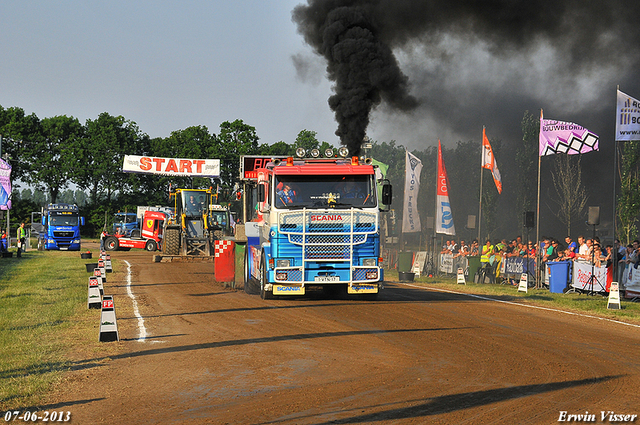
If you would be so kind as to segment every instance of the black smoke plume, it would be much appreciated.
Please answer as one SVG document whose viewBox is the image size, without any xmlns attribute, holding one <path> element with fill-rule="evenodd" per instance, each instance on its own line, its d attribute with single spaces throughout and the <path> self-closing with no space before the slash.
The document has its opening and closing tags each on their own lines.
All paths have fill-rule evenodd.
<svg viewBox="0 0 640 425">
<path fill-rule="evenodd" d="M 329 78 L 335 82 L 334 93 L 329 99 L 330 108 L 334 111 L 338 125 L 336 132 L 342 144 L 348 147 L 351 155 L 358 155 L 369 123 L 369 115 L 371 110 L 382 101 L 394 108 L 405 110 L 413 108 L 417 105 L 417 100 L 408 94 L 408 79 L 402 72 L 389 46 L 381 41 L 378 36 L 379 30 L 371 14 L 372 10 L 368 5 L 348 5 L 342 6 L 337 2 L 312 2 L 308 7 L 298 6 L 294 11 L 294 18 L 308 43 L 328 61 L 327 70 Z"/>
<path fill-rule="evenodd" d="M 548 108 L 557 119 L 579 120 L 601 132 L 610 131 L 605 120 L 611 120 L 611 109 L 616 85 L 634 95 L 640 88 L 637 72 L 640 66 L 640 24 L 640 3 L 636 0 L 611 0 L 604 2 L 577 0 L 310 0 L 294 8 L 292 16 L 306 42 L 326 60 L 328 76 L 335 84 L 329 102 L 338 122 L 337 136 L 356 154 L 369 122 L 371 111 L 381 103 L 385 111 L 415 111 L 415 117 L 430 117 L 432 124 L 450 128 L 453 134 L 463 135 L 476 134 L 483 124 L 492 124 L 494 136 L 517 140 L 522 112 Z M 410 117 L 404 123 L 416 127 L 426 120 Z M 394 54 L 403 53 L 402 71 Z M 491 67 L 491 63 L 505 65 L 499 68 Z"/>
</svg>

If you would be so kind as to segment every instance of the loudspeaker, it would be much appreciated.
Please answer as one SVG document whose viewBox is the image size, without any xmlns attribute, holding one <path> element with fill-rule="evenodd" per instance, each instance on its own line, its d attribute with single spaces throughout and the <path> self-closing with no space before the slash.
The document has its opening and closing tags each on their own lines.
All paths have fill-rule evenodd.
<svg viewBox="0 0 640 425">
<path fill-rule="evenodd" d="M 599 225 L 600 221 L 600 216 L 599 218 L 600 212 L 600 208 L 599 206 L 595 206 L 591 207 L 590 205 L 588 215 L 588 224 L 591 225 Z"/>
<path fill-rule="evenodd" d="M 434 217 L 427 217 L 427 228 L 429 229 L 433 229 L 434 227 Z"/>
<path fill-rule="evenodd" d="M 475 229 L 476 217 L 475 215 L 468 215 L 468 219 L 467 228 L 470 229 Z"/>
<path fill-rule="evenodd" d="M 526 228 L 531 228 L 535 227 L 535 215 L 533 211 L 526 211 L 524 214 L 524 223 Z"/>
</svg>

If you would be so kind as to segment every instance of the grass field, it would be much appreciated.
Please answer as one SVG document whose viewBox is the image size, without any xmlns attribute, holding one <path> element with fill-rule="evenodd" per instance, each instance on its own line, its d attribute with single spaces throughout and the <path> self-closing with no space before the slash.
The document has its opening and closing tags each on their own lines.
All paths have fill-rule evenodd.
<svg viewBox="0 0 640 425">
<path fill-rule="evenodd" d="M 84 358 L 108 359 L 127 343 L 102 343 L 98 341 L 99 311 L 86 309 L 88 275 L 85 264 L 96 260 L 82 260 L 78 252 L 34 251 L 24 253 L 22 258 L 0 258 L 0 411 L 22 408 L 36 408 L 42 405 L 46 396 L 62 381 L 65 370 L 85 367 Z M 413 283 L 436 289 L 485 295 L 494 298 L 580 312 L 640 324 L 640 304 L 622 301 L 623 310 L 607 310 L 607 297 L 574 294 L 553 294 L 546 290 L 530 290 L 526 293 L 517 291 L 516 287 L 503 285 L 457 284 L 453 278 L 441 277 L 431 278 L 421 277 Z M 243 249 L 239 246 L 236 252 L 236 280 L 241 291 Z M 394 269 L 386 272 L 386 280 L 397 281 L 398 275 Z M 119 266 L 117 260 L 113 260 L 114 270 Z"/>
<path fill-rule="evenodd" d="M 44 397 L 61 379 L 64 371 L 72 367 L 71 354 L 80 347 L 84 350 L 101 350 L 98 340 L 99 311 L 87 309 L 87 284 L 89 275 L 86 271 L 85 263 L 96 260 L 82 260 L 78 252 L 52 251 L 28 251 L 19 258 L 15 255 L 11 258 L 0 258 L 0 354 L 0 410 L 28 407 L 37 407 Z"/>
</svg>

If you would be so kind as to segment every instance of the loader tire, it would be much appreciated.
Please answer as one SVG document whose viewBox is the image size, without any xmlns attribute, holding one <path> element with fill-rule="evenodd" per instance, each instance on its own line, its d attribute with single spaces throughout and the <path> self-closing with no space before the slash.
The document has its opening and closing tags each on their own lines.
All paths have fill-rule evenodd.
<svg viewBox="0 0 640 425">
<path fill-rule="evenodd" d="M 164 240 L 163 244 L 164 248 L 164 253 L 167 255 L 180 255 L 180 233 L 179 229 L 166 229 L 164 236 Z"/>
</svg>

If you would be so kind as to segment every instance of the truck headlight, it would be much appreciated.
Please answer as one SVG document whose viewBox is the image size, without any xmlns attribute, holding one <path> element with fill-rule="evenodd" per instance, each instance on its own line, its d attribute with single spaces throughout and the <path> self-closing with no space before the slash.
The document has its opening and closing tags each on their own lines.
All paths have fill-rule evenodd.
<svg viewBox="0 0 640 425">
<path fill-rule="evenodd" d="M 363 263 L 362 261 L 363 266 L 367 266 L 369 267 L 376 266 L 376 261 L 375 259 L 367 258 L 368 259 L 363 259 Z"/>
<path fill-rule="evenodd" d="M 281 268 L 291 267 L 290 266 L 290 260 L 288 259 L 278 259 L 276 262 L 276 267 Z"/>
</svg>

